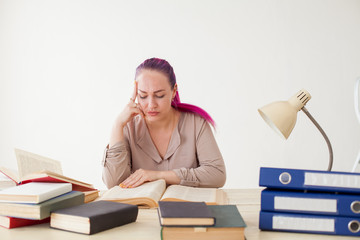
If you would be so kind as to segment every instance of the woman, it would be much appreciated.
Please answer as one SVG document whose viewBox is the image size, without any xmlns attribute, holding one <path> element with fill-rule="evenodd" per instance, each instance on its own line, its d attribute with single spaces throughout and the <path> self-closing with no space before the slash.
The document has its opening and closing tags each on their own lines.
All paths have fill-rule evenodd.
<svg viewBox="0 0 360 240">
<path fill-rule="evenodd" d="M 143 62 L 136 70 L 133 97 L 117 118 L 113 127 L 109 144 L 105 151 L 103 162 L 103 180 L 108 188 L 118 185 L 127 188 L 136 187 L 146 182 L 164 178 L 166 183 L 200 187 L 222 187 L 226 181 L 225 165 L 209 124 L 215 125 L 213 119 L 202 109 L 192 105 L 181 103 L 177 89 L 176 78 L 172 67 L 167 61 L 156 58 L 152 58 Z M 137 98 L 138 103 L 134 102 Z"/>
</svg>

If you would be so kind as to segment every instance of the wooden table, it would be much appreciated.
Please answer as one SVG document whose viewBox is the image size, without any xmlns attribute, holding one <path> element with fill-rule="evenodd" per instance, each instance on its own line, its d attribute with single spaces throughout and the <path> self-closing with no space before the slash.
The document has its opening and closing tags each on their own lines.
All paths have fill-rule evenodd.
<svg viewBox="0 0 360 240">
<path fill-rule="evenodd" d="M 140 209 L 137 221 L 133 223 L 98 233 L 90 236 L 53 229 L 49 228 L 49 224 L 43 224 L 26 227 L 11 229 L 0 228 L 0 240 L 73 240 L 92 239 L 111 240 L 122 239 L 126 240 L 139 239 L 160 240 L 160 227 L 156 209 Z M 247 225 L 245 232 L 246 240 L 253 240 L 263 239 L 270 240 L 287 240 L 298 239 L 304 240 L 308 239 L 315 240 L 319 239 L 328 240 L 341 240 L 360 239 L 356 237 L 336 236 L 328 235 L 310 234 L 264 231 L 259 230 L 258 226 L 259 222 L 260 198 L 261 188 L 256 189 L 226 189 L 229 200 L 229 204 L 236 204 Z"/>
</svg>

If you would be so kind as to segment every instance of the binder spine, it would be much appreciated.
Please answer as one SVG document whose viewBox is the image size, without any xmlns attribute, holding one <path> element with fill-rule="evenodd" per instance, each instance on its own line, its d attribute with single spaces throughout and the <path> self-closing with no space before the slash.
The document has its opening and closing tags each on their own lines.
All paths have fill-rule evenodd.
<svg viewBox="0 0 360 240">
<path fill-rule="evenodd" d="M 360 193 L 360 173 L 333 172 L 293 169 L 271 168 L 266 168 L 262 167 L 260 170 L 260 178 L 259 185 L 264 187 L 284 189 L 311 190 L 315 190 L 335 192 L 339 192 Z"/>
<path fill-rule="evenodd" d="M 327 215 L 333 215 L 355 217 L 360 217 L 360 195 L 340 194 L 320 192 L 282 191 L 266 189 L 261 192 L 261 209 L 265 211 L 304 213 L 310 214 Z"/>
<path fill-rule="evenodd" d="M 316 233 L 324 234 L 337 235 L 356 236 L 360 236 L 360 219 L 358 218 L 345 217 L 335 216 L 323 216 L 303 214 L 287 213 L 283 213 L 260 211 L 259 229 L 266 230 L 284 231 L 291 232 Z"/>
</svg>

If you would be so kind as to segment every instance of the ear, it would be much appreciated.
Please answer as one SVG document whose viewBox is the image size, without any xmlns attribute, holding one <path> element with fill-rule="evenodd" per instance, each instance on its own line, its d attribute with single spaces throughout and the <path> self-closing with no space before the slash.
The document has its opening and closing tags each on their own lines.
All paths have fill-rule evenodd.
<svg viewBox="0 0 360 240">
<path fill-rule="evenodd" d="M 173 100 L 175 98 L 178 87 L 177 88 L 177 84 L 176 82 L 173 89 L 172 98 Z"/>
</svg>

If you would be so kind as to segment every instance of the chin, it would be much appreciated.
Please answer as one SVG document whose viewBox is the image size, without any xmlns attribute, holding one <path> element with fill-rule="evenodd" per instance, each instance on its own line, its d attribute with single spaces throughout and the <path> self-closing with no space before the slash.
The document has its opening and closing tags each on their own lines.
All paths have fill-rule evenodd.
<svg viewBox="0 0 360 240">
<path fill-rule="evenodd" d="M 146 115 L 146 119 L 150 121 L 156 121 L 161 119 L 161 114 L 156 114 L 158 115 Z"/>
</svg>

